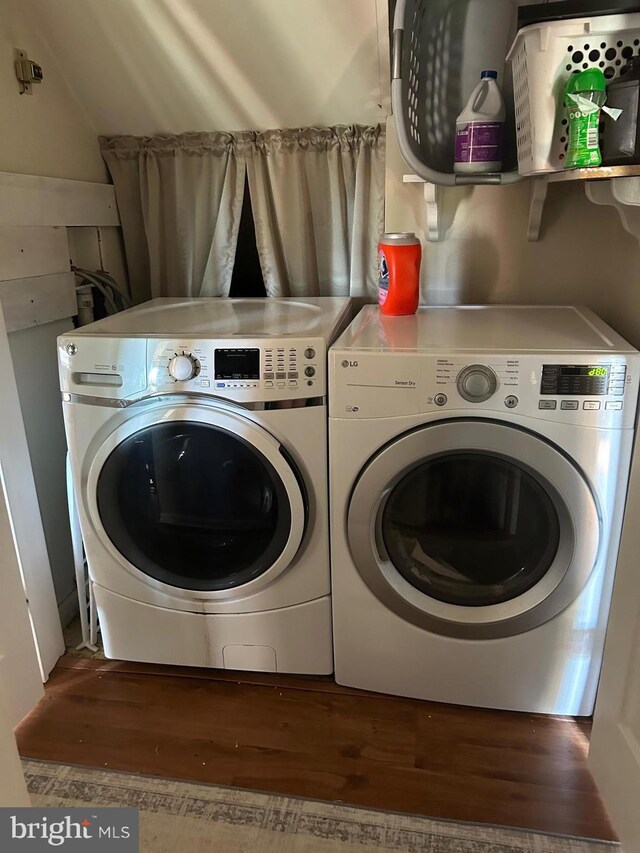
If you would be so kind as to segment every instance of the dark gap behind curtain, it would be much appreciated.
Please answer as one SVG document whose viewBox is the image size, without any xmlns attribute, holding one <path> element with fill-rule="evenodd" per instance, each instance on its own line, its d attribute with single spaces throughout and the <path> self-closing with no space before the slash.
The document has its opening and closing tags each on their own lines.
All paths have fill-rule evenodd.
<svg viewBox="0 0 640 853">
<path fill-rule="evenodd" d="M 255 227 L 247 178 L 245 182 L 241 216 L 234 265 L 229 294 L 230 297 L 266 297 L 266 290 L 260 263 L 256 241 Z"/>
</svg>

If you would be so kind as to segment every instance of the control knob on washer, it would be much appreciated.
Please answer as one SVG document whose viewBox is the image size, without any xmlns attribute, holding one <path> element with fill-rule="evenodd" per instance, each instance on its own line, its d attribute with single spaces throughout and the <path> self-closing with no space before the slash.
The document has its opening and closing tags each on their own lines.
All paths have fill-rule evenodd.
<svg viewBox="0 0 640 853">
<path fill-rule="evenodd" d="M 461 396 L 466 400 L 473 403 L 480 403 L 489 399 L 496 392 L 498 385 L 498 381 L 496 375 L 492 369 L 486 365 L 474 364 L 464 368 L 458 375 L 457 380 L 457 389 Z"/>
<path fill-rule="evenodd" d="M 184 354 L 176 355 L 169 361 L 168 369 L 171 376 L 178 381 L 186 381 L 194 377 L 198 371 L 198 366 L 194 356 L 182 353 Z"/>
</svg>

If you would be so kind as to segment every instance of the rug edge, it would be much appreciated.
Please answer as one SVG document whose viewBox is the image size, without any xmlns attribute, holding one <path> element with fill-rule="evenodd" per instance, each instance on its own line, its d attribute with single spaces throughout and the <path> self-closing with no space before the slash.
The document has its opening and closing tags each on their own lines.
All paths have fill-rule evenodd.
<svg viewBox="0 0 640 853">
<path fill-rule="evenodd" d="M 609 846 L 613 850 L 622 850 L 619 841 L 588 836 L 578 836 L 562 833 L 553 833 L 548 831 L 487 822 L 467 821 L 410 812 L 390 810 L 350 803 L 343 800 L 326 800 L 313 797 L 294 795 L 277 791 L 271 791 L 196 780 L 189 780 L 172 776 L 158 776 L 135 771 L 130 771 L 75 763 L 21 756 L 22 765 L 30 763 L 73 768 L 86 772 L 109 773 L 137 779 L 166 781 L 226 791 L 272 797 L 281 797 L 285 799 L 342 807 L 366 813 L 371 812 L 381 815 L 396 815 L 400 817 L 426 820 L 435 824 L 458 825 L 470 828 L 475 826 L 513 833 L 517 835 L 539 837 L 592 843 Z"/>
</svg>

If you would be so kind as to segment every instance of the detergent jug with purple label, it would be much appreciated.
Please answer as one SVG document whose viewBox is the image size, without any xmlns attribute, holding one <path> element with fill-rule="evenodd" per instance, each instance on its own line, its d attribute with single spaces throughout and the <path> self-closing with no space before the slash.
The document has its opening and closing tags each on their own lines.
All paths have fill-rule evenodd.
<svg viewBox="0 0 640 853">
<path fill-rule="evenodd" d="M 465 107 L 456 120 L 456 137 L 454 171 L 458 173 L 476 173 L 499 172 L 502 166 L 505 108 L 503 98 L 497 82 L 497 72 L 493 70 L 486 70 L 481 72 L 481 80 L 472 93 Z"/>
</svg>

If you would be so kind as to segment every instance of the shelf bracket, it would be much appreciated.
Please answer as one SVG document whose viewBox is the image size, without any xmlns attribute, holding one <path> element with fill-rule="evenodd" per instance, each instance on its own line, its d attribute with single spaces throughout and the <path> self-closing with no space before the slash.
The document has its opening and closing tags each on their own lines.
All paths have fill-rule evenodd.
<svg viewBox="0 0 640 853">
<path fill-rule="evenodd" d="M 531 180 L 531 185 L 527 239 L 531 242 L 537 242 L 540 238 L 541 227 L 544 209 L 548 191 L 548 181 L 544 178 L 535 178 Z"/>
<path fill-rule="evenodd" d="M 426 206 L 427 224 L 427 239 L 431 242 L 440 242 L 443 236 L 441 232 L 442 228 L 441 204 L 442 188 L 427 181 L 424 185 L 424 198 Z"/>
<path fill-rule="evenodd" d="M 588 199 L 594 204 L 613 207 L 617 210 L 624 229 L 640 242 L 640 177 L 621 177 L 602 180 L 585 182 L 585 192 Z"/>
<path fill-rule="evenodd" d="M 459 185 L 453 186 L 438 185 L 427 181 L 415 174 L 403 174 L 403 183 L 422 183 L 426 214 L 425 238 L 430 242 L 438 242 L 443 241 L 454 220 L 458 206 L 461 200 L 470 193 L 474 185 L 472 181 L 461 181 Z M 539 178 L 532 181 L 528 234 L 528 239 L 535 242 L 539 239 L 543 211 L 548 189 L 546 178 Z M 476 181 L 480 183 L 489 185 L 489 182 Z"/>
<path fill-rule="evenodd" d="M 444 238 L 442 218 L 442 187 L 426 181 L 415 174 L 405 174 L 403 177 L 403 183 L 423 183 L 423 192 L 426 208 L 426 239 L 430 242 L 439 242 Z"/>
</svg>

